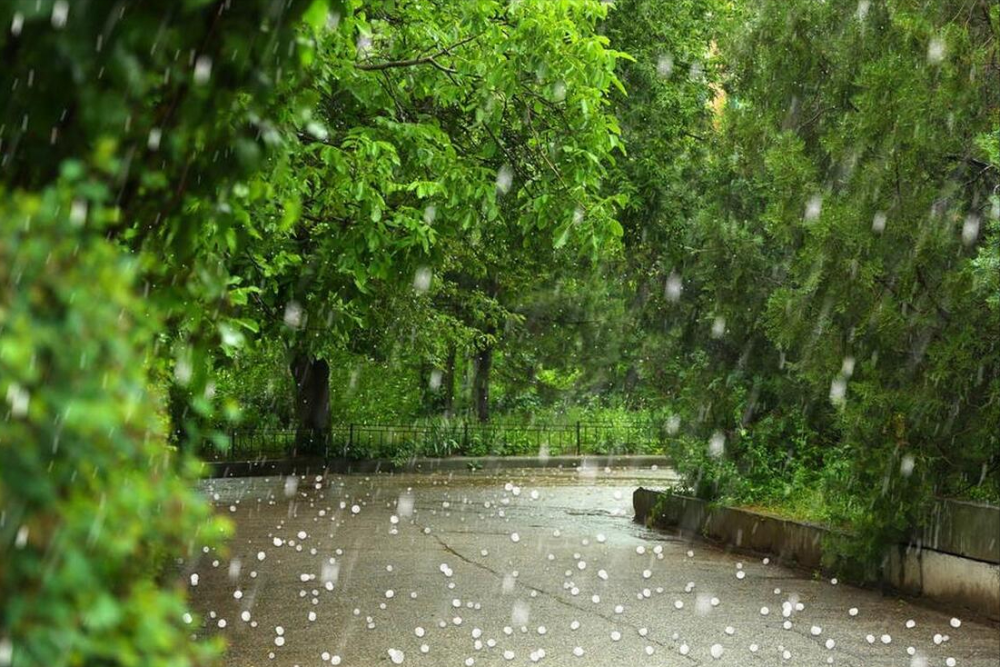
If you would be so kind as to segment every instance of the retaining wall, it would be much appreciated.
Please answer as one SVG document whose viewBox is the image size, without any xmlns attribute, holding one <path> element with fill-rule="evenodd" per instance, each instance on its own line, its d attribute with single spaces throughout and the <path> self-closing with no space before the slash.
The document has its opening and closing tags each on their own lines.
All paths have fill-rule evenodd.
<svg viewBox="0 0 1000 667">
<path fill-rule="evenodd" d="M 290 459 L 206 462 L 203 469 L 204 475 L 208 477 L 234 477 L 332 473 L 339 474 L 357 473 L 400 472 L 467 471 L 473 469 L 487 471 L 518 468 L 547 469 L 590 467 L 598 468 L 645 467 L 658 466 L 662 468 L 669 468 L 669 459 L 661 456 L 631 455 L 619 455 L 596 456 L 551 456 L 547 457 L 529 456 L 424 458 L 416 458 L 398 464 L 388 459 L 358 461 L 336 458 L 330 459 L 301 457 Z"/>
<path fill-rule="evenodd" d="M 935 507 L 925 529 L 915 531 L 913 543 L 891 548 L 881 577 L 883 583 L 902 592 L 965 608 L 994 619 L 1000 619 L 1000 507 L 941 500 Z M 811 569 L 823 569 L 833 564 L 830 555 L 824 552 L 824 540 L 835 532 L 822 526 L 775 517 L 743 509 L 717 507 L 699 499 L 640 488 L 632 495 L 636 521 L 655 526 L 679 529 L 684 533 L 704 536 L 741 549 L 774 555 L 784 562 Z"/>
</svg>

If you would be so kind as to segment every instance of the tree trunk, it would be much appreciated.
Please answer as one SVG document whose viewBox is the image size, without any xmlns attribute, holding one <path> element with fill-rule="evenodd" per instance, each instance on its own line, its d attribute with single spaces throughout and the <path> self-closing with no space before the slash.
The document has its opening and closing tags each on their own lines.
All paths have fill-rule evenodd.
<svg viewBox="0 0 1000 667">
<path fill-rule="evenodd" d="M 325 360 L 313 358 L 306 354 L 297 354 L 292 361 L 291 368 L 296 387 L 295 411 L 296 415 L 296 431 L 295 448 L 298 453 L 320 454 L 325 452 L 328 443 L 330 427 L 330 400 L 329 365 Z"/>
<path fill-rule="evenodd" d="M 478 421 L 486 423 L 489 419 L 489 400 L 490 376 L 493 358 L 493 346 L 487 346 L 477 351 L 474 361 L 475 365 L 475 374 L 473 384 L 473 400 L 475 411 Z"/>
<path fill-rule="evenodd" d="M 442 403 L 443 413 L 446 418 L 453 417 L 454 399 L 454 391 L 456 356 L 456 348 L 453 343 L 449 348 L 442 379 Z"/>
</svg>

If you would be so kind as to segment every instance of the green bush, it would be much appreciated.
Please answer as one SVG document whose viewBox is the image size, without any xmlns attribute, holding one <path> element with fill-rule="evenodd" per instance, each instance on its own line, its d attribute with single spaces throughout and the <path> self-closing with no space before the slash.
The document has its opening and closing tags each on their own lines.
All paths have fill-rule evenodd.
<svg viewBox="0 0 1000 667">
<path fill-rule="evenodd" d="M 10 642 L 14 667 L 77 665 L 134 665 L 169 667 L 206 664 L 218 652 L 219 644 L 190 642 L 191 627 L 185 623 L 185 593 L 181 582 L 158 580 L 166 556 L 189 553 L 195 545 L 213 543 L 226 534 L 225 525 L 211 520 L 209 508 L 185 477 L 177 474 L 177 461 L 166 445 L 163 397 L 150 392 L 148 376 L 155 323 L 135 288 L 136 264 L 105 239 L 82 230 L 72 219 L 79 205 L 65 183 L 36 194 L 0 193 L 0 395 L 6 397 L 7 413 L 0 422 L 0 506 L 5 510 L 0 535 L 0 641 Z M 97 217 L 108 212 L 94 203 L 90 213 Z"/>
</svg>

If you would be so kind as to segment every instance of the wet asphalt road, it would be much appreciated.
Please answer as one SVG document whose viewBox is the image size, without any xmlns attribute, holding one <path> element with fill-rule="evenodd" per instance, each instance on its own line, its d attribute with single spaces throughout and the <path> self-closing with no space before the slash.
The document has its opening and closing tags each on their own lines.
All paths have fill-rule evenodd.
<svg viewBox="0 0 1000 667">
<path fill-rule="evenodd" d="M 947 666 L 1000 666 L 1000 630 L 991 626 L 830 581 L 637 526 L 631 520 L 631 492 L 638 486 L 663 487 L 674 478 L 669 470 L 588 470 L 559 472 L 535 470 L 469 473 L 207 480 L 203 486 L 222 513 L 234 519 L 237 531 L 227 554 L 207 553 L 184 570 L 195 608 L 204 618 L 202 633 L 222 635 L 230 645 L 225 664 L 235 667 L 349 665 L 516 665 L 621 666 L 758 665 Z"/>
</svg>

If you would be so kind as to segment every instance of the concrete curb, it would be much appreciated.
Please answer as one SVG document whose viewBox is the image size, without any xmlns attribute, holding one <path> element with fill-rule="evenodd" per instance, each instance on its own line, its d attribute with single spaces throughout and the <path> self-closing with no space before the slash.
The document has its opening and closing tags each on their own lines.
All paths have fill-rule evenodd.
<svg viewBox="0 0 1000 667">
<path fill-rule="evenodd" d="M 560 456 L 540 457 L 534 456 L 482 457 L 418 458 L 398 464 L 386 459 L 377 460 L 355 461 L 340 458 L 325 460 L 320 457 L 302 457 L 291 459 L 207 462 L 203 464 L 203 475 L 211 478 L 261 476 L 300 474 L 304 475 L 325 473 L 344 474 L 357 473 L 436 472 L 480 470 L 486 472 L 509 469 L 565 469 L 585 467 L 603 468 L 608 467 L 614 468 L 669 467 L 670 460 L 662 456 L 636 455 L 589 456 Z"/>
<path fill-rule="evenodd" d="M 691 497 L 640 488 L 633 493 L 635 520 L 648 526 L 678 529 L 684 534 L 704 536 L 737 548 L 775 556 L 784 562 L 809 569 L 822 569 L 833 564 L 831 554 L 823 552 L 826 538 L 845 534 L 822 526 L 779 518 L 747 510 L 714 506 L 705 501 Z M 880 583 L 907 594 L 966 608 L 995 620 L 1000 619 L 1000 563 L 968 557 L 931 548 L 924 542 L 912 545 L 899 545 L 888 550 L 886 566 L 881 574 Z M 959 545 L 975 554 L 989 554 L 995 539 L 996 531 L 989 532 L 985 538 L 977 533 L 992 520 L 992 507 L 982 506 L 985 513 L 964 525 L 958 513 L 953 514 L 948 524 L 949 538 L 939 543 L 957 550 Z M 970 508 L 963 508 L 962 512 L 967 516 Z"/>
</svg>

